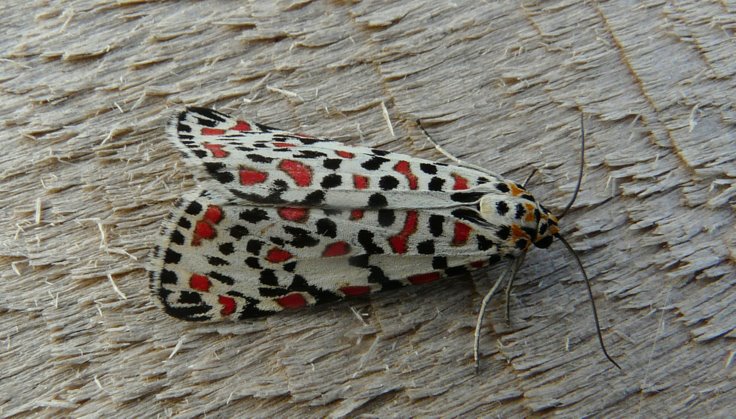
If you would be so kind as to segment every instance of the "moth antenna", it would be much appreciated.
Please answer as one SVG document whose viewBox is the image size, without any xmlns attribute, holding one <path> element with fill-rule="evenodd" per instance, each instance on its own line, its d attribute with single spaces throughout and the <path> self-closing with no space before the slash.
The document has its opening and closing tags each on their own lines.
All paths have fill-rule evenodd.
<svg viewBox="0 0 736 419">
<path fill-rule="evenodd" d="M 488 292 L 483 299 L 478 316 L 474 336 L 474 346 L 473 350 L 475 365 L 475 372 L 478 373 L 479 369 L 480 331 L 485 314 L 487 305 L 502 282 L 510 275 L 510 283 L 515 278 L 516 274 L 524 259 L 525 253 L 515 259 L 509 264 L 507 269 L 503 273 Z"/>
<path fill-rule="evenodd" d="M 608 354 L 602 336 L 597 312 L 590 281 L 584 269 L 582 262 L 572 247 L 562 236 L 558 234 L 557 237 L 559 240 L 567 249 L 572 255 L 577 263 L 584 278 L 591 304 L 597 335 L 601 348 L 606 358 L 619 369 L 622 369 L 616 361 Z"/>
<path fill-rule="evenodd" d="M 584 115 L 582 112 L 580 118 L 581 141 L 580 164 L 578 175 L 577 183 L 572 197 L 565 208 L 557 218 L 558 220 L 563 218 L 568 211 L 572 206 L 576 199 L 581 186 L 582 179 L 584 166 L 585 133 L 584 126 Z"/>
</svg>

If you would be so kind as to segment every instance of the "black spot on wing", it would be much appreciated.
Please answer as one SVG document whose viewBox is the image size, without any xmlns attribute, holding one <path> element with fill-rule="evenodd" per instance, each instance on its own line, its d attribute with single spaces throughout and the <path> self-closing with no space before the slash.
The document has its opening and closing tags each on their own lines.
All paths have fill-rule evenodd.
<svg viewBox="0 0 736 419">
<path fill-rule="evenodd" d="M 381 285 L 381 290 L 387 290 L 400 288 L 405 285 L 399 281 L 393 280 L 386 276 L 383 270 L 376 266 L 369 266 L 368 283 L 377 283 Z"/>
<path fill-rule="evenodd" d="M 235 180 L 234 176 L 231 172 L 227 170 L 226 166 L 222 163 L 218 162 L 205 162 L 204 165 L 207 172 L 210 176 L 219 182 L 223 184 L 231 183 Z"/>
<path fill-rule="evenodd" d="M 162 269 L 159 276 L 159 279 L 162 284 L 175 284 L 178 282 L 178 278 L 176 274 L 172 271 L 166 269 Z"/>
<path fill-rule="evenodd" d="M 359 254 L 361 255 L 356 255 L 351 257 L 348 259 L 348 263 L 352 266 L 362 268 L 367 268 L 369 265 L 369 261 L 370 255 L 366 254 Z"/>
<path fill-rule="evenodd" d="M 310 150 L 299 149 L 299 153 L 295 153 L 292 158 L 299 159 L 311 159 L 327 157 L 325 153 L 317 151 L 311 150 Z"/>
<path fill-rule="evenodd" d="M 434 254 L 435 252 L 434 240 L 427 240 L 422 242 L 417 245 L 417 251 L 419 254 L 430 255 Z"/>
<path fill-rule="evenodd" d="M 485 193 L 481 192 L 458 192 L 450 195 L 451 200 L 455 202 L 466 203 L 471 203 L 479 201 Z"/>
<path fill-rule="evenodd" d="M 201 212 L 203 208 L 201 204 L 200 203 L 196 201 L 191 201 L 185 210 L 186 213 L 192 215 L 197 215 Z"/>
<path fill-rule="evenodd" d="M 458 219 L 468 221 L 480 225 L 489 225 L 477 211 L 466 208 L 461 208 L 459 209 L 453 210 L 451 214 Z"/>
<path fill-rule="evenodd" d="M 441 178 L 437 177 L 433 177 L 431 181 L 430 181 L 428 185 L 428 189 L 431 191 L 442 191 L 442 189 L 445 183 L 445 180 Z"/>
<path fill-rule="evenodd" d="M 264 285 L 274 286 L 278 286 L 278 279 L 275 273 L 272 269 L 264 269 L 260 271 L 259 278 L 260 283 Z"/>
<path fill-rule="evenodd" d="M 184 244 L 185 240 L 184 236 L 177 230 L 175 230 L 171 233 L 170 237 L 170 241 L 175 244 L 182 245 Z"/>
<path fill-rule="evenodd" d="M 494 243 L 483 235 L 477 235 L 478 246 L 478 250 L 481 251 L 485 251 L 491 249 L 494 245 Z"/>
<path fill-rule="evenodd" d="M 248 209 L 240 212 L 239 217 L 242 220 L 251 223 L 256 223 L 270 219 L 269 218 L 268 213 L 264 210 L 260 208 L 251 208 L 253 209 Z"/>
<path fill-rule="evenodd" d="M 340 186 L 342 183 L 342 179 L 341 175 L 337 174 L 329 174 L 323 178 L 320 184 L 324 189 L 328 189 Z"/>
<path fill-rule="evenodd" d="M 181 258 L 181 254 L 169 248 L 170 249 L 166 249 L 164 256 L 164 263 L 167 264 L 177 264 L 180 262 Z"/>
<path fill-rule="evenodd" d="M 435 269 L 443 269 L 447 268 L 447 258 L 443 256 L 436 256 L 432 258 L 432 268 Z"/>
<path fill-rule="evenodd" d="M 437 214 L 434 214 L 429 217 L 429 225 L 430 233 L 435 237 L 440 237 L 443 233 L 443 228 L 445 217 Z"/>
<path fill-rule="evenodd" d="M 327 218 L 321 218 L 316 223 L 317 230 L 317 234 L 319 234 L 326 237 L 335 238 L 337 234 L 337 227 L 335 222 Z"/>
<path fill-rule="evenodd" d="M 246 250 L 250 253 L 255 255 L 259 255 L 263 246 L 263 242 L 259 240 L 249 240 L 246 246 Z"/>
<path fill-rule="evenodd" d="M 327 169 L 331 170 L 335 170 L 339 169 L 341 164 L 343 160 L 341 159 L 325 159 L 323 162 L 323 166 Z"/>
<path fill-rule="evenodd" d="M 224 255 L 228 255 L 232 254 L 235 250 L 233 244 L 234 243 L 228 242 L 226 243 L 220 244 L 218 247 L 219 252 L 223 254 Z"/>
<path fill-rule="evenodd" d="M 383 249 L 379 246 L 373 241 L 374 237 L 375 236 L 373 232 L 366 230 L 360 230 L 358 233 L 358 242 L 364 249 L 367 254 L 383 254 Z"/>
<path fill-rule="evenodd" d="M 386 227 L 391 226 L 395 221 L 395 211 L 387 209 L 382 209 L 378 211 L 378 222 L 380 226 Z"/>
<path fill-rule="evenodd" d="M 230 236 L 238 241 L 249 234 L 248 229 L 241 225 L 236 225 L 232 227 L 231 227 L 229 231 Z"/>
<path fill-rule="evenodd" d="M 382 194 L 378 193 L 373 193 L 369 198 L 367 203 L 368 207 L 373 208 L 379 208 L 386 207 L 388 204 L 386 197 Z"/>
<path fill-rule="evenodd" d="M 381 166 L 383 164 L 389 161 L 389 159 L 381 157 L 374 157 L 361 164 L 361 168 L 362 167 L 367 170 L 373 171 L 378 170 Z"/>
<path fill-rule="evenodd" d="M 178 222 L 177 224 L 178 226 L 188 230 L 189 229 L 192 227 L 191 223 L 187 218 L 183 217 L 181 217 Z"/>
<path fill-rule="evenodd" d="M 244 260 L 246 266 L 247 266 L 255 270 L 259 270 L 263 269 L 261 265 L 260 266 L 260 262 L 259 258 L 253 257 L 249 257 Z"/>
<path fill-rule="evenodd" d="M 307 207 L 318 206 L 322 204 L 325 198 L 325 192 L 321 190 L 315 190 L 306 195 L 301 204 Z"/>
<path fill-rule="evenodd" d="M 288 243 L 289 243 L 296 248 L 313 247 L 319 244 L 319 240 L 315 238 L 311 235 L 311 232 L 302 228 L 290 226 L 283 226 L 284 233 L 285 232 L 293 237 Z"/>
<path fill-rule="evenodd" d="M 222 113 L 208 108 L 198 107 L 187 107 L 187 111 L 189 111 L 193 116 L 198 117 L 203 117 L 209 120 L 201 124 L 206 126 L 213 127 L 218 123 L 224 122 L 230 117 L 227 115 Z"/>
<path fill-rule="evenodd" d="M 290 291 L 306 292 L 315 298 L 317 304 L 325 303 L 335 301 L 342 299 L 342 296 L 313 285 L 306 281 L 305 278 L 299 275 L 294 275 L 292 282 L 287 289 Z"/>
<path fill-rule="evenodd" d="M 399 184 L 399 181 L 395 177 L 388 175 L 384 176 L 382 176 L 379 181 L 379 185 L 380 189 L 385 191 L 388 190 L 392 190 L 396 188 Z"/>
<path fill-rule="evenodd" d="M 420 170 L 424 173 L 433 175 L 437 173 L 437 168 L 434 164 L 428 163 L 421 163 L 420 166 Z"/>
<path fill-rule="evenodd" d="M 254 153 L 251 153 L 246 155 L 247 158 L 253 162 L 258 163 L 270 163 L 277 159 Z"/>
</svg>

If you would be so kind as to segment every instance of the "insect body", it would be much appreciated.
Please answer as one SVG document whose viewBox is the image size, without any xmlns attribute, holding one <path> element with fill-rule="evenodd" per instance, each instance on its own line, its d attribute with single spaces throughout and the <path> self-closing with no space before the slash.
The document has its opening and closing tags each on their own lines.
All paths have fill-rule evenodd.
<svg viewBox="0 0 736 419">
<path fill-rule="evenodd" d="M 533 245 L 546 249 L 558 231 L 556 218 L 518 184 L 491 173 L 457 165 L 450 165 L 365 147 L 351 147 L 339 142 L 296 134 L 232 118 L 216 111 L 202 108 L 188 108 L 170 121 L 168 134 L 194 172 L 201 189 L 179 201 L 162 228 L 159 245 L 154 250 L 150 265 L 152 288 L 168 314 L 187 320 L 197 321 L 227 318 L 247 318 L 414 284 L 425 283 L 477 269 L 507 258 L 517 258 Z"/>
</svg>

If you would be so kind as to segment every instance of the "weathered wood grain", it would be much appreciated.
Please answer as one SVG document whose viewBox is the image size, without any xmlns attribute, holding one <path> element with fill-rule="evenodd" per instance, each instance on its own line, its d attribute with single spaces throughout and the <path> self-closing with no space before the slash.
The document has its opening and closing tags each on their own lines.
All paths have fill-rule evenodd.
<svg viewBox="0 0 736 419">
<path fill-rule="evenodd" d="M 734 207 L 736 197 L 735 6 L 727 2 L 706 1 L 384 2 L 375 1 L 175 2 L 75 1 L 9 2 L 0 18 L 0 117 L 0 209 L 0 416 L 305 416 L 608 416 L 615 417 L 732 416 L 736 394 L 736 237 Z M 167 317 L 151 304 L 143 262 L 171 202 L 194 185 L 176 152 L 164 140 L 163 124 L 172 111 L 186 104 L 209 106 L 279 127 L 440 159 L 412 123 L 420 117 L 435 140 L 457 156 L 519 180 L 538 167 L 531 189 L 551 208 L 560 209 L 570 197 L 578 161 L 580 112 L 585 113 L 588 142 L 583 190 L 562 226 L 591 275 L 607 344 L 625 371 L 612 369 L 598 349 L 583 283 L 571 259 L 559 245 L 529 254 L 512 296 L 511 325 L 504 324 L 502 298 L 493 305 L 484 329 L 482 371 L 473 374 L 472 329 L 481 297 L 503 268 L 361 300 L 246 323 L 186 324 Z M 385 104 L 396 136 L 392 136 L 381 109 Z"/>
</svg>

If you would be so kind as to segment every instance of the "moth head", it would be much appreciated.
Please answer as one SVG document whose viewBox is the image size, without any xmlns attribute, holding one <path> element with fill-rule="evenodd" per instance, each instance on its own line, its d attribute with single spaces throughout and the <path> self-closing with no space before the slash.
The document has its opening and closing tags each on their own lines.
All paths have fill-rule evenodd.
<svg viewBox="0 0 736 419">
<path fill-rule="evenodd" d="M 520 185 L 513 182 L 505 182 L 496 186 L 501 193 L 489 193 L 481 197 L 479 201 L 479 211 L 484 220 L 491 224 L 501 226 L 496 235 L 501 239 L 512 242 L 515 247 L 526 252 L 532 243 L 538 248 L 546 248 L 551 245 L 554 237 L 559 231 L 557 218 Z"/>
</svg>

